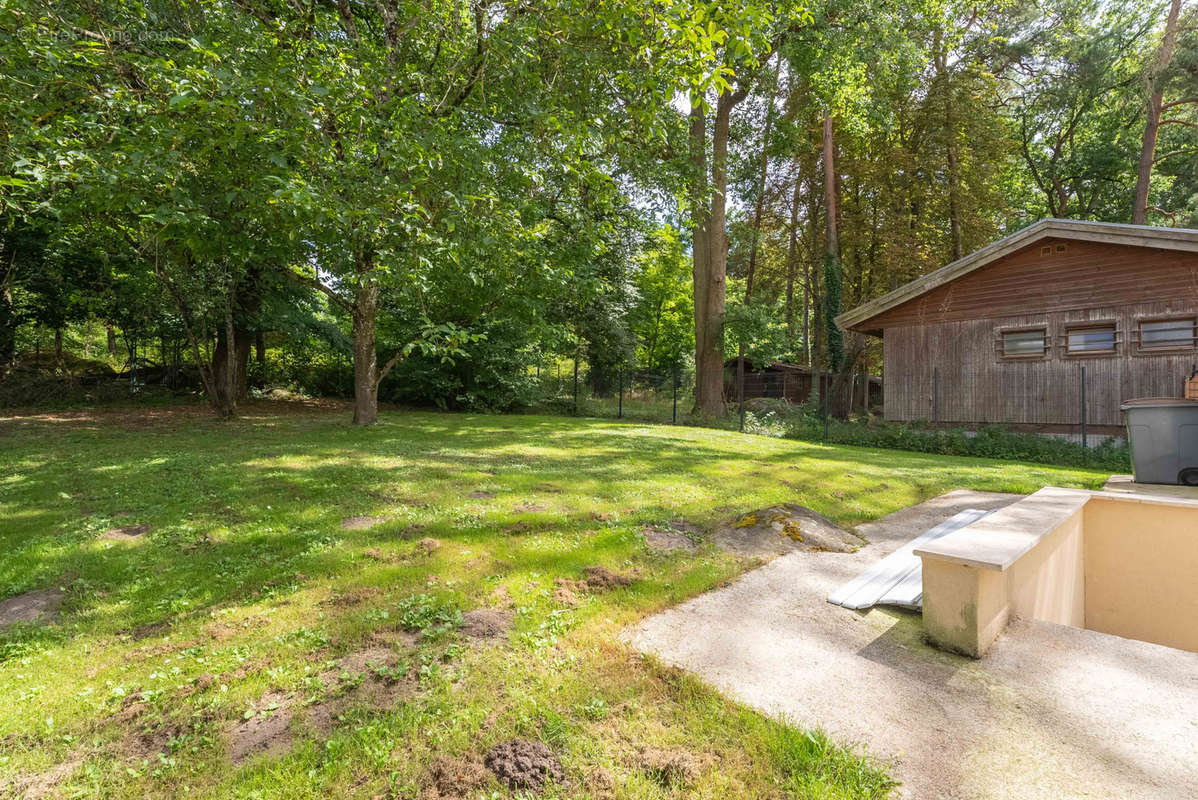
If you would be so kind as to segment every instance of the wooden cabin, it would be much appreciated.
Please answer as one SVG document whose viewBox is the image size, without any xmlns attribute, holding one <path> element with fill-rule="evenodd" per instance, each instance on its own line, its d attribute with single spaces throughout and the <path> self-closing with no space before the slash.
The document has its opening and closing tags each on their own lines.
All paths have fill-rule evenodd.
<svg viewBox="0 0 1198 800">
<path fill-rule="evenodd" d="M 1090 433 L 1122 434 L 1121 402 L 1137 397 L 1180 397 L 1198 359 L 1198 230 L 1052 219 L 1045 219 L 837 317 L 838 327 L 883 339 L 884 417 L 892 421 L 923 421 L 966 427 L 998 423 L 1024 430 L 1077 433 L 1085 422 Z"/>
<path fill-rule="evenodd" d="M 745 386 L 744 399 L 765 398 L 783 399 L 796 404 L 806 402 L 816 381 L 815 372 L 810 367 L 780 362 L 768 362 L 756 364 L 746 356 L 744 374 Z M 731 358 L 724 362 L 724 396 L 727 403 L 736 402 L 739 396 L 737 386 L 739 358 Z M 852 378 L 853 408 L 860 407 L 865 398 L 865 376 L 857 375 Z M 878 377 L 868 377 L 870 407 L 880 406 L 882 402 L 882 382 Z M 819 373 L 820 398 L 826 397 L 833 383 L 833 377 L 825 371 Z"/>
</svg>

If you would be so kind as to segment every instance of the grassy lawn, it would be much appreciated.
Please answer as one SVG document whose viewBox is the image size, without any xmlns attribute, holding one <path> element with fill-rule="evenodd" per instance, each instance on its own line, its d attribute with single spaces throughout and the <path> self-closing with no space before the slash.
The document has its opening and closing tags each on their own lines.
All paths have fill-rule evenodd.
<svg viewBox="0 0 1198 800">
<path fill-rule="evenodd" d="M 231 424 L 206 418 L 202 409 L 0 419 L 0 599 L 55 586 L 66 591 L 61 616 L 54 625 L 17 624 L 0 636 L 0 794 L 64 797 L 363 797 L 510 796 L 478 766 L 490 746 L 514 737 L 540 740 L 560 756 L 565 778 L 544 788 L 545 797 L 871 798 L 888 796 L 885 766 L 858 758 L 822 737 L 784 727 L 724 699 L 698 681 L 642 658 L 618 642 L 624 626 L 728 580 L 754 564 L 704 546 L 694 553 L 654 554 L 647 549 L 640 529 L 683 518 L 707 530 L 733 514 L 780 502 L 805 504 L 847 525 L 871 519 L 954 488 L 1030 492 L 1045 484 L 1097 487 L 1105 475 L 1077 470 L 818 445 L 711 430 L 544 417 L 386 413 L 374 429 L 354 429 L 345 412 L 295 411 L 259 404 Z M 482 607 L 509 610 L 514 627 L 489 640 L 460 631 L 461 613 Z M 597 589 L 578 583 L 592 565 L 632 578 L 631 585 Z"/>
</svg>

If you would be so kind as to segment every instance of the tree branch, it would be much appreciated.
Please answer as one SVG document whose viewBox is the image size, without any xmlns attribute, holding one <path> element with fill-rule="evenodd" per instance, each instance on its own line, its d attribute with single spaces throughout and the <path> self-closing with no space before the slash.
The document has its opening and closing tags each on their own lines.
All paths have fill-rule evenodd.
<svg viewBox="0 0 1198 800">
<path fill-rule="evenodd" d="M 342 297 L 333 289 L 323 284 L 315 278 L 300 274 L 290 270 L 286 270 L 286 273 L 291 279 L 300 284 L 317 290 L 323 293 L 341 309 L 348 312 L 352 310 L 351 304 Z"/>
<path fill-rule="evenodd" d="M 379 387 L 384 379 L 389 373 L 404 357 L 404 351 L 402 348 L 389 359 L 379 371 L 375 380 L 375 389 Z"/>
<path fill-rule="evenodd" d="M 1167 124 L 1176 124 L 1198 129 L 1198 123 L 1177 119 L 1164 119 L 1159 122 L 1160 127 Z"/>
<path fill-rule="evenodd" d="M 1198 97 L 1190 97 L 1162 104 L 1161 109 L 1162 112 L 1171 108 L 1192 103 L 1198 103 Z"/>
</svg>

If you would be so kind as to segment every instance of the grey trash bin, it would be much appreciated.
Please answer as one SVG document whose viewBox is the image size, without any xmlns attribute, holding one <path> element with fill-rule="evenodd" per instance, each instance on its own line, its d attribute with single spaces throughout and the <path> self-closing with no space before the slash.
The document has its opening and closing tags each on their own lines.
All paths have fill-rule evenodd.
<svg viewBox="0 0 1198 800">
<path fill-rule="evenodd" d="M 1170 398 L 1148 398 L 1128 401 L 1121 405 L 1126 421 L 1136 482 L 1198 486 L 1198 401 Z"/>
</svg>

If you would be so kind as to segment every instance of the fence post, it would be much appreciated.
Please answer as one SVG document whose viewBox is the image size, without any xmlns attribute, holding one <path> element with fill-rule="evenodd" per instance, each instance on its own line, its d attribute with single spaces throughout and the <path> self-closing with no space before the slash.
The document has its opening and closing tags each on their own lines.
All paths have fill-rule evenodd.
<svg viewBox="0 0 1198 800">
<path fill-rule="evenodd" d="M 828 409 L 829 391 L 824 391 L 831 388 L 825 384 L 824 374 L 822 370 L 817 370 L 815 376 L 820 407 L 823 424 L 823 441 L 827 441 L 829 428 Z"/>
<path fill-rule="evenodd" d="M 679 371 L 677 366 L 675 366 L 673 374 L 673 397 L 672 420 L 672 424 L 677 424 L 677 400 L 679 380 Z"/>
<path fill-rule="evenodd" d="M 933 410 L 933 420 L 934 424 L 939 425 L 940 421 L 940 412 L 939 408 L 940 392 L 940 376 L 938 367 L 933 367 L 933 396 L 932 400 Z"/>
<path fill-rule="evenodd" d="M 745 414 L 744 393 L 744 349 L 742 344 L 739 351 L 737 372 L 739 415 L 739 431 L 743 433 L 744 429 Z"/>
<path fill-rule="evenodd" d="M 578 413 L 578 396 L 579 390 L 578 373 L 579 369 L 577 356 L 575 356 L 573 366 L 573 412 L 576 416 Z"/>
<path fill-rule="evenodd" d="M 1080 408 L 1081 430 L 1081 442 L 1084 450 L 1088 448 L 1087 423 L 1087 399 L 1086 376 L 1086 366 L 1083 364 L 1080 369 L 1081 385 L 1080 383 Z"/>
<path fill-rule="evenodd" d="M 624 386 L 623 379 L 623 369 L 622 365 L 619 369 L 619 386 L 618 409 L 618 418 L 622 420 L 622 406 Z"/>
</svg>

